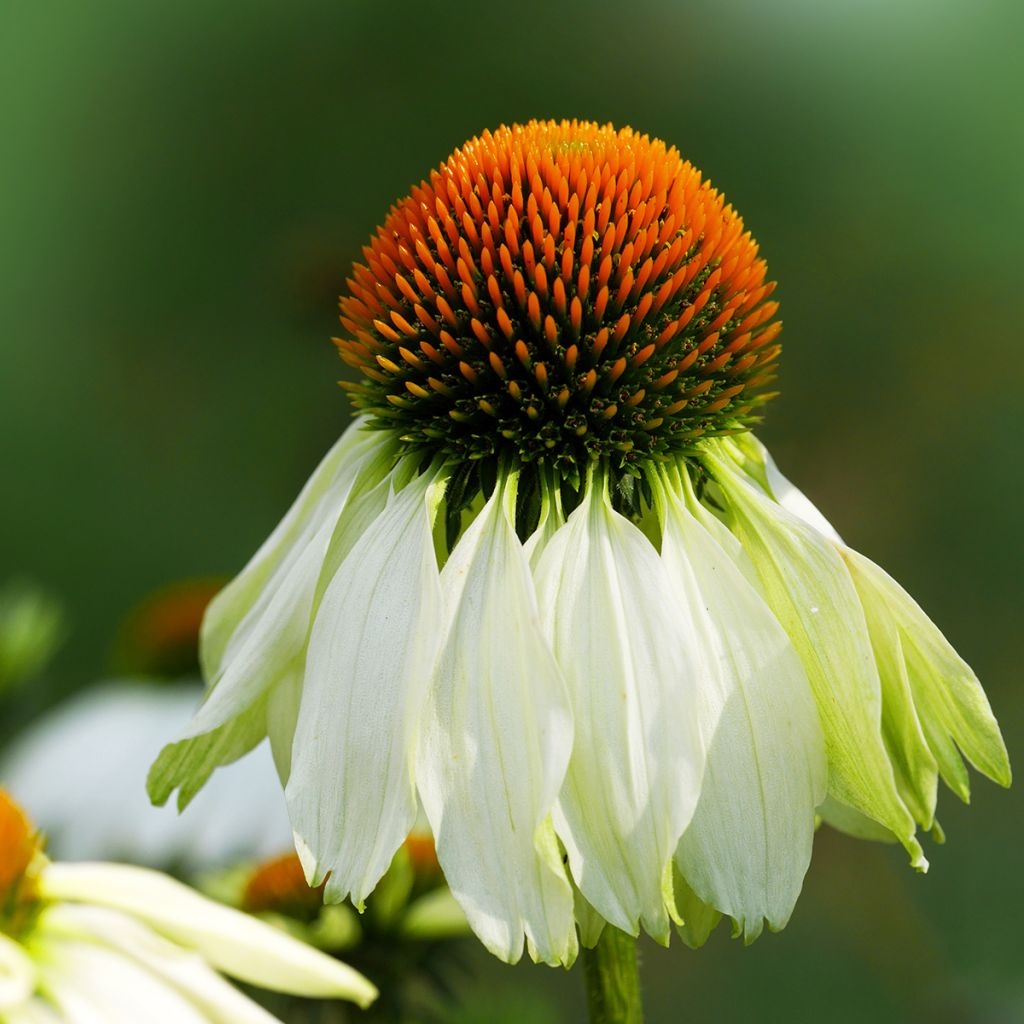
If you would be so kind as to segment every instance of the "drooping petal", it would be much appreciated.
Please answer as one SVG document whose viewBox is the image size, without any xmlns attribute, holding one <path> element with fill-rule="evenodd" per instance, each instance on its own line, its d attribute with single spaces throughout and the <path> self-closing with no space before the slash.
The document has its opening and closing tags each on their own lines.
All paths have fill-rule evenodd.
<svg viewBox="0 0 1024 1024">
<path fill-rule="evenodd" d="M 888 621 L 897 633 L 905 664 L 905 677 L 923 736 L 936 760 L 944 781 L 966 801 L 970 786 L 954 742 L 977 769 L 1001 785 L 1008 786 L 1012 778 L 1006 749 L 996 720 L 977 677 L 920 607 L 896 581 L 866 557 L 846 548 L 843 555 L 851 572 L 870 622 Z"/>
<path fill-rule="evenodd" d="M 179 790 L 177 803 L 180 810 L 184 810 L 203 787 L 217 768 L 234 763 L 252 750 L 266 737 L 266 696 L 260 695 L 254 704 L 243 708 L 237 715 L 210 731 L 166 745 L 153 763 L 147 778 L 147 792 L 154 805 L 163 806 L 175 789 Z"/>
<path fill-rule="evenodd" d="M 883 686 L 883 731 L 892 756 L 901 793 L 924 828 L 931 828 L 935 805 L 935 777 L 939 771 L 951 789 L 966 800 L 969 795 L 969 780 L 955 745 L 959 746 L 979 770 L 1004 786 L 1010 783 L 1010 768 L 1004 744 L 988 701 L 975 675 L 911 596 L 875 563 L 846 546 L 827 520 L 799 490 L 780 472 L 764 446 L 751 437 L 747 442 L 753 458 L 762 462 L 771 492 L 780 503 L 834 542 L 850 570 L 864 608 Z"/>
<path fill-rule="evenodd" d="M 102 907 L 73 904 L 56 904 L 46 909 L 40 924 L 44 934 L 61 934 L 82 939 L 104 946 L 149 972 L 177 991 L 202 1012 L 202 1019 L 210 1024 L 276 1024 L 277 1019 L 222 978 L 195 953 L 184 950 L 137 920 L 121 912 Z"/>
<path fill-rule="evenodd" d="M 413 767 L 416 728 L 436 656 L 442 624 L 440 583 L 431 532 L 442 483 L 426 473 L 392 496 L 379 516 L 366 528 L 327 586 L 311 633 L 286 795 L 300 855 L 314 886 L 327 878 L 326 899 L 337 903 L 350 894 L 358 906 L 372 890 L 415 822 L 417 809 Z"/>
<path fill-rule="evenodd" d="M 380 441 L 379 435 L 363 429 L 365 421 L 359 418 L 344 432 L 311 475 L 288 512 L 238 575 L 217 594 L 207 609 L 202 626 L 200 651 L 205 678 L 212 681 L 220 676 L 228 648 L 254 627 L 259 616 L 252 614 L 275 577 L 285 576 L 304 545 L 317 533 L 324 522 L 340 512 L 352 487 L 367 450 Z"/>
<path fill-rule="evenodd" d="M 677 865 L 700 900 L 731 916 L 750 942 L 760 933 L 764 919 L 774 931 L 786 926 L 812 855 L 815 809 L 825 796 L 827 773 L 824 743 L 813 696 L 801 662 L 788 636 L 758 593 L 708 531 L 687 509 L 688 479 L 662 477 L 662 557 L 677 588 L 679 615 L 693 622 L 699 649 L 708 655 L 697 707 L 708 755 L 697 809 L 677 851 Z"/>
<path fill-rule="evenodd" d="M 817 809 L 818 816 L 822 822 L 843 833 L 856 838 L 879 842 L 895 843 L 899 841 L 895 835 L 878 822 L 829 795 Z"/>
<path fill-rule="evenodd" d="M 885 607 L 865 599 L 865 585 L 858 582 L 858 574 L 848 549 L 840 548 L 860 593 L 881 682 L 883 700 L 882 731 L 893 766 L 898 790 L 917 822 L 926 830 L 933 826 L 937 794 L 938 764 L 929 748 L 915 705 L 899 628 Z"/>
<path fill-rule="evenodd" d="M 541 629 L 528 558 L 514 530 L 515 484 L 504 482 L 498 488 L 455 547 L 441 574 L 448 622 L 420 738 L 417 766 L 418 789 L 435 837 L 438 857 L 451 890 L 463 907 L 474 931 L 492 953 L 511 963 L 519 959 L 525 939 L 532 958 L 553 964 L 571 964 L 576 954 L 573 899 L 550 817 L 565 773 L 572 744 L 572 719 L 565 683 Z"/>
<path fill-rule="evenodd" d="M 216 728 L 248 706 L 301 657 L 309 631 L 313 605 L 322 566 L 354 490 L 370 490 L 391 463 L 390 445 L 368 430 L 373 443 L 359 442 L 360 457 L 346 461 L 336 480 L 300 522 L 298 535 L 262 586 L 253 606 L 233 633 L 222 658 L 218 674 L 210 679 L 211 688 L 188 733 L 196 736 Z"/>
<path fill-rule="evenodd" d="M 733 528 L 758 571 L 765 599 L 793 642 L 801 658 L 817 702 L 829 763 L 829 791 L 834 797 L 882 824 L 900 838 L 916 867 L 925 870 L 928 864 L 915 836 L 916 824 L 899 793 L 882 735 L 882 704 L 881 685 L 865 618 L 853 580 L 833 543 L 772 499 L 739 470 L 723 443 L 708 443 L 703 452 L 729 504 Z"/>
<path fill-rule="evenodd" d="M 704 945 L 722 918 L 721 912 L 705 902 L 694 892 L 684 875 L 679 871 L 677 862 L 674 877 L 674 886 L 677 910 L 682 920 L 677 929 L 685 944 L 692 949 L 699 949 Z"/>
<path fill-rule="evenodd" d="M 376 988 L 353 969 L 257 919 L 207 899 L 186 886 L 156 872 L 131 866 L 90 863 L 51 863 L 39 874 L 40 892 L 44 899 L 63 900 L 109 907 L 135 917 L 175 943 L 199 953 L 209 964 L 236 978 L 265 989 L 318 998 L 344 998 L 366 1006 L 376 997 Z"/>
<path fill-rule="evenodd" d="M 371 430 L 356 431 L 328 486 L 326 473 L 304 502 L 300 497 L 296 515 L 271 561 L 272 569 L 254 567 L 250 585 L 260 584 L 249 608 L 228 639 L 204 701 L 179 739 L 163 749 L 150 775 L 150 797 L 156 804 L 164 803 L 174 788 L 179 788 L 179 808 L 183 809 L 216 769 L 247 752 L 241 737 L 252 746 L 267 734 L 266 708 L 258 706 L 271 689 L 301 671 L 324 563 L 333 548 L 354 544 L 356 529 L 364 521 L 348 508 L 369 492 L 375 492 L 393 457 L 390 443 Z M 221 607 L 216 598 L 206 616 L 217 622 L 240 608 L 241 592 Z M 227 628 L 213 627 L 218 636 Z"/>
<path fill-rule="evenodd" d="M 584 896 L 609 922 L 634 935 L 640 924 L 659 941 L 668 942 L 672 912 L 671 863 L 678 842 L 696 807 L 703 767 L 703 751 L 696 721 L 698 673 L 695 636 L 686 634 L 673 610 L 671 583 L 655 548 L 633 524 L 613 510 L 604 484 L 592 480 L 580 505 L 544 548 L 537 570 L 540 614 L 569 687 L 575 722 L 573 753 L 554 822 L 566 847 L 574 878 Z"/>
<path fill-rule="evenodd" d="M 294 735 L 301 701 L 303 682 L 303 672 L 296 668 L 277 682 L 269 691 L 266 704 L 266 727 L 275 767 L 282 786 L 286 786 L 290 775 Z"/>
<path fill-rule="evenodd" d="M 840 536 L 833 526 L 807 496 L 782 474 L 768 450 L 756 439 L 752 435 L 744 438 L 745 443 L 755 458 L 762 462 L 769 491 L 783 507 L 815 529 L 824 536 L 839 544 L 843 543 Z"/>
</svg>

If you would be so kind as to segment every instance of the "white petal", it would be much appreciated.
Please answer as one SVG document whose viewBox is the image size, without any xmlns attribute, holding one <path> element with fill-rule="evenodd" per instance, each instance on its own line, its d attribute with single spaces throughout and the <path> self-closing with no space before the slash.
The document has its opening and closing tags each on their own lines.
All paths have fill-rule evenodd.
<svg viewBox="0 0 1024 1024">
<path fill-rule="evenodd" d="M 294 523 L 291 540 L 269 574 L 257 573 L 262 588 L 230 637 L 205 700 L 177 742 L 166 746 L 150 774 L 149 789 L 152 801 L 162 805 L 176 786 L 180 788 L 178 804 L 183 809 L 216 768 L 238 758 L 266 735 L 266 707 L 259 705 L 273 686 L 301 670 L 324 564 L 330 560 L 330 550 L 351 544 L 362 520 L 354 514 L 367 492 L 373 493 L 392 459 L 390 444 L 373 431 L 364 430 L 356 434 L 355 449 L 337 470 L 336 479 L 322 489 Z M 208 614 L 216 620 L 230 612 L 213 604 Z"/>
<path fill-rule="evenodd" d="M 118 909 L 141 920 L 172 941 L 201 954 L 211 965 L 241 980 L 266 989 L 322 998 L 346 998 L 365 1006 L 377 996 L 374 986 L 351 968 L 252 917 L 216 903 L 164 875 L 141 868 L 107 864 L 52 864 L 47 865 L 40 877 L 40 890 L 44 898 L 82 902 Z"/>
<path fill-rule="evenodd" d="M 575 732 L 573 753 L 555 820 L 580 891 L 601 915 L 624 931 L 636 934 L 639 921 L 657 940 L 667 942 L 670 929 L 672 856 L 696 805 L 703 766 L 703 752 L 696 722 L 697 659 L 694 636 L 683 633 L 673 612 L 671 583 L 656 550 L 635 526 L 613 510 L 603 488 L 590 482 L 584 500 L 544 549 L 537 571 L 540 610 L 573 701 Z"/>
<path fill-rule="evenodd" d="M 310 638 L 302 696 L 296 728 L 287 796 L 296 840 L 313 885 L 318 884 L 330 873 L 325 896 L 338 902 L 350 894 L 358 906 L 373 889 L 415 822 L 417 809 L 413 769 L 416 727 L 435 659 L 442 624 L 440 584 L 431 530 L 441 487 L 431 475 L 423 475 L 392 496 L 384 510 L 364 532 L 327 586 Z"/>
<path fill-rule="evenodd" d="M 35 980 L 35 972 L 31 961 L 21 946 L 0 932 L 0 1014 L 28 999 L 34 988 Z"/>
<path fill-rule="evenodd" d="M 767 605 L 711 534 L 687 511 L 684 494 L 667 481 L 664 490 L 665 508 L 662 531 L 662 556 L 677 587 L 681 616 L 694 619 L 700 649 L 707 652 L 709 662 L 697 706 L 708 756 L 700 798 L 691 824 L 683 836 L 676 856 L 679 868 L 700 900 L 731 916 L 751 941 L 760 932 L 763 919 L 776 931 L 787 923 L 811 858 L 816 808 L 826 794 L 827 770 L 823 738 L 811 690 L 795 648 Z"/>
<path fill-rule="evenodd" d="M 212 599 L 204 618 L 201 637 L 201 651 L 205 676 L 212 681 L 220 675 L 228 646 L 239 643 L 239 633 L 248 632 L 258 617 L 251 614 L 274 577 L 285 575 L 304 543 L 317 533 L 323 522 L 341 511 L 367 450 L 380 440 L 380 436 L 364 429 L 365 420 L 356 420 L 342 435 L 311 475 L 289 511 L 241 572 Z"/>
<path fill-rule="evenodd" d="M 549 816 L 565 774 L 572 742 L 572 718 L 562 676 L 541 631 L 527 557 L 512 525 L 515 496 L 513 487 L 499 488 L 456 546 L 442 573 L 442 585 L 450 621 L 424 720 L 417 763 L 419 791 L 436 840 L 438 856 L 448 882 L 478 936 L 494 954 L 511 963 L 520 957 L 525 936 L 532 957 L 551 963 L 571 963 L 577 953 L 571 891 Z"/>
<path fill-rule="evenodd" d="M 751 436 L 749 440 L 754 450 L 763 463 L 767 482 L 770 492 L 783 507 L 835 543 L 842 544 L 841 537 L 831 524 L 806 495 L 787 479 L 779 470 L 774 460 L 768 451 L 761 443 Z"/>
<path fill-rule="evenodd" d="M 139 1024 L 140 1019 L 149 1024 L 208 1024 L 208 1017 L 176 989 L 129 959 L 100 945 L 78 939 L 47 936 L 41 970 L 41 984 L 63 1017 L 74 1024 Z"/>
<path fill-rule="evenodd" d="M 42 924 L 45 931 L 77 935 L 113 950 L 126 959 L 132 961 L 178 991 L 203 1012 L 203 1019 L 213 1024 L 274 1024 L 277 1019 L 232 986 L 206 964 L 198 954 L 186 951 L 158 934 L 137 920 L 120 912 L 101 907 L 70 904 L 57 904 L 47 909 Z"/>
<path fill-rule="evenodd" d="M 916 824 L 899 795 L 881 730 L 881 685 L 862 607 L 853 581 L 833 543 L 773 500 L 736 467 L 726 443 L 708 443 L 703 453 L 728 501 L 734 529 L 758 571 L 763 594 L 798 651 L 814 693 L 825 738 L 830 773 L 829 792 L 840 801 L 877 820 L 901 839 L 915 867 L 924 870 L 928 865 L 915 835 Z"/>
<path fill-rule="evenodd" d="M 320 571 L 341 516 L 354 494 L 373 487 L 390 463 L 392 449 L 380 433 L 359 428 L 358 424 L 348 430 L 339 445 L 346 448 L 328 484 L 317 470 L 309 494 L 291 511 L 299 513 L 287 532 L 288 541 L 278 548 L 270 570 L 253 573 L 259 584 L 253 603 L 231 634 L 216 671 L 209 678 L 211 689 L 185 736 L 197 736 L 215 729 L 248 706 L 290 667 L 301 654 L 307 637 Z M 204 621 L 230 620 L 238 610 L 236 603 L 224 609 L 215 597 Z M 205 650 L 208 631 L 205 627 L 201 642 Z"/>
</svg>

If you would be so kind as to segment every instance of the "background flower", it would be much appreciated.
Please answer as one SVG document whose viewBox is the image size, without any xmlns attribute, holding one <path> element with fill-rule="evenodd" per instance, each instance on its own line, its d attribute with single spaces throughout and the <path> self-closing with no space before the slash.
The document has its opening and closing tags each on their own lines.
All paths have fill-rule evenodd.
<svg viewBox="0 0 1024 1024">
<path fill-rule="evenodd" d="M 72 860 L 119 860 L 178 870 L 190 875 L 244 860 L 267 858 L 291 847 L 291 831 L 268 747 L 257 750 L 224 772 L 196 800 L 185 816 L 170 808 L 154 808 L 145 793 L 144 779 L 155 754 L 189 719 L 203 690 L 196 681 L 163 685 L 150 681 L 122 680 L 88 688 L 25 728 L 0 754 L 0 780 L 22 803 L 33 808 L 35 819 L 48 836 L 48 848 L 55 857 Z"/>
<path fill-rule="evenodd" d="M 129 1024 L 143 1018 L 168 1024 L 265 1024 L 276 1019 L 222 979 L 219 972 L 266 989 L 320 998 L 347 999 L 366 1007 L 378 996 L 375 987 L 352 968 L 251 917 L 212 901 L 164 875 L 137 867 L 102 863 L 64 864 L 51 862 L 42 852 L 29 821 L 4 790 L 0 790 L 0 1008 L 4 1024 L 29 1024 L 37 1020 L 73 1023 L 92 1020 Z"/>
</svg>

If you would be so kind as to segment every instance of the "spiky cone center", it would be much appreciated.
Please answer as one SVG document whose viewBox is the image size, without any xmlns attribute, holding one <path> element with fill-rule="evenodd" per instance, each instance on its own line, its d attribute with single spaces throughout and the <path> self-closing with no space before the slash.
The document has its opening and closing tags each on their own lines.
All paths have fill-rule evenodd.
<svg viewBox="0 0 1024 1024">
<path fill-rule="evenodd" d="M 464 144 L 393 208 L 355 266 L 339 308 L 346 336 L 335 340 L 343 359 L 363 375 L 359 382 L 343 382 L 357 407 L 400 436 L 406 446 L 460 461 L 509 459 L 552 466 L 560 477 L 576 484 L 586 463 L 596 456 L 621 471 L 655 458 L 691 453 L 698 438 L 745 429 L 753 422 L 777 363 L 779 325 L 759 249 L 725 198 L 674 148 L 633 131 L 577 121 L 533 122 L 484 133 Z"/>
<path fill-rule="evenodd" d="M 41 854 L 41 842 L 38 834 L 22 809 L 4 789 L 0 788 L 0 932 L 15 934 L 20 931 L 36 900 L 34 866 Z"/>
</svg>

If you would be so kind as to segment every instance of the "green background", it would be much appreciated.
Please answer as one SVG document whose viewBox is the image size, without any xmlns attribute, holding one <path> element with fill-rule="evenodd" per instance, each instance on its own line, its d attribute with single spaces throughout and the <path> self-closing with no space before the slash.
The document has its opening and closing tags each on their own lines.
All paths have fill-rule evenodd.
<svg viewBox="0 0 1024 1024">
<path fill-rule="evenodd" d="M 788 0 L 711 3 L 419 4 L 260 0 L 0 1 L 0 576 L 31 575 L 66 601 L 73 631 L 48 679 L 7 715 L 7 731 L 28 709 L 106 672 L 114 630 L 125 611 L 153 588 L 189 575 L 234 572 L 257 546 L 348 418 L 334 347 L 335 300 L 352 259 L 393 200 L 479 129 L 534 116 L 578 116 L 630 125 L 673 142 L 726 192 L 763 245 L 786 320 L 782 389 L 761 432 L 786 473 L 807 490 L 849 541 L 897 575 L 979 671 L 1019 765 L 1024 721 L 1021 685 L 1021 477 L 1024 178 L 1024 6 L 1012 0 Z M 745 949 L 722 930 L 703 951 L 644 951 L 650 1021 L 1024 1021 L 1022 797 L 979 780 L 970 810 L 944 793 L 939 811 L 949 844 L 928 849 L 932 873 L 915 877 L 900 851 L 821 833 L 803 896 L 788 930 Z M 464 1020 L 563 1021 L 581 1017 L 582 980 L 540 967 L 506 968 L 473 950 Z"/>
</svg>

